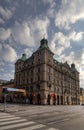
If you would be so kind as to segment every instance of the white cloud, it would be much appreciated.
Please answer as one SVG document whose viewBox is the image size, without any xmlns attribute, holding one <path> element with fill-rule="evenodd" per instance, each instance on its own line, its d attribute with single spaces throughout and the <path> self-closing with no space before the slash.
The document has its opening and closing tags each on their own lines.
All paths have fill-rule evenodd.
<svg viewBox="0 0 84 130">
<path fill-rule="evenodd" d="M 3 41 L 8 39 L 9 38 L 11 34 L 11 30 L 9 29 L 5 30 L 4 28 L 0 28 L 0 40 L 4 40 Z"/>
<path fill-rule="evenodd" d="M 8 80 L 13 79 L 14 79 L 14 74 L 13 73 L 9 73 L 7 72 L 3 74 L 4 79 Z M 2 76 L 0 76 L 1 78 L 2 80 Z"/>
<path fill-rule="evenodd" d="M 84 33 L 84 32 L 80 32 L 78 33 L 76 32 L 72 32 L 71 34 L 70 32 L 69 39 L 77 42 L 78 41 L 82 40 Z"/>
<path fill-rule="evenodd" d="M 67 48 L 71 48 L 72 47 L 71 44 L 71 40 L 72 42 L 73 40 L 74 44 L 77 44 L 77 42 L 81 41 L 83 37 L 84 33 L 82 32 L 78 32 L 78 33 L 74 31 L 75 32 L 72 32 L 69 34 L 65 36 L 62 32 L 55 33 L 52 39 L 50 47 L 55 54 L 60 55 L 61 55 L 62 52 Z"/>
<path fill-rule="evenodd" d="M 44 4 L 47 4 L 49 8 L 47 10 L 47 12 L 46 12 L 49 17 L 54 18 L 56 14 L 56 1 L 52 0 L 42 0 Z"/>
<path fill-rule="evenodd" d="M 56 5 L 56 1 L 54 0 L 44 0 L 42 1 L 46 4 L 50 4 L 50 8 L 54 8 Z"/>
<path fill-rule="evenodd" d="M 27 57 L 30 57 L 32 55 L 32 51 L 28 48 L 27 47 L 24 51 L 27 55 Z"/>
<path fill-rule="evenodd" d="M 12 15 L 12 11 L 6 8 L 4 8 L 0 6 L 0 14 L 3 18 L 4 19 L 10 19 Z"/>
<path fill-rule="evenodd" d="M 0 19 L 0 24 L 6 23 L 5 22 L 1 17 Z"/>
<path fill-rule="evenodd" d="M 6 44 L 5 44 L 1 46 L 0 49 L 0 55 L 1 57 L 0 58 L 5 61 L 10 62 L 15 62 L 16 58 L 17 60 L 17 55 L 14 49 L 10 46 Z"/>
<path fill-rule="evenodd" d="M 70 25 L 75 23 L 79 20 L 84 19 L 84 0 L 73 0 L 75 1 L 71 0 L 71 1 L 66 0 L 62 0 L 60 9 L 58 13 L 56 14 L 55 25 L 59 27 L 60 28 L 70 29 L 71 28 Z"/>
<path fill-rule="evenodd" d="M 22 24 L 18 23 L 16 23 L 14 27 L 12 29 L 12 35 L 15 41 L 20 44 L 23 45 L 33 46 L 34 41 L 33 40 L 31 36 L 30 28 L 27 23 L 28 22 L 23 22 Z M 31 41 L 32 41 L 32 42 L 31 43 Z"/>
<path fill-rule="evenodd" d="M 65 49 L 71 47 L 70 44 L 70 42 L 67 36 L 66 37 L 63 33 L 59 32 L 57 33 L 55 33 L 55 35 L 53 37 L 50 47 L 55 54 L 60 55 L 64 50 Z"/>
<path fill-rule="evenodd" d="M 69 55 L 63 54 L 59 56 L 59 60 L 63 62 L 67 62 L 66 61 L 70 64 L 74 62 L 75 60 L 75 54 L 72 50 L 72 53 L 71 51 Z"/>
<path fill-rule="evenodd" d="M 22 45 L 26 45 L 31 47 L 34 46 L 36 46 L 34 45 L 38 43 L 35 41 L 39 40 L 37 39 L 43 36 L 43 34 L 46 34 L 46 38 L 47 36 L 47 31 L 49 24 L 49 19 L 46 17 L 42 19 L 38 18 L 34 19 L 36 20 L 30 20 L 29 22 L 29 20 L 22 23 L 23 24 L 17 23 L 16 23 L 14 27 L 12 29 L 12 35 L 15 41 L 20 44 Z"/>
<path fill-rule="evenodd" d="M 4 62 L 0 61 L 0 66 L 4 66 L 5 65 Z"/>
<path fill-rule="evenodd" d="M 35 32 L 36 30 L 38 34 L 39 32 L 40 36 L 43 36 L 43 34 L 46 34 L 46 37 L 48 37 L 47 32 L 48 27 L 50 22 L 48 18 L 46 17 L 45 17 L 42 19 L 36 18 L 34 22 L 35 28 Z"/>
</svg>

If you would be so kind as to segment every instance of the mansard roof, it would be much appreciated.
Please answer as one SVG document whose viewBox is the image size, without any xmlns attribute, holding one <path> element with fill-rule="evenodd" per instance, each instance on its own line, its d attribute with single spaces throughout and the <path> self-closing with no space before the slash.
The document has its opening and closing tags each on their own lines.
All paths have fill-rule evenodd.
<svg viewBox="0 0 84 130">
<path fill-rule="evenodd" d="M 25 62 L 32 62 L 34 58 L 33 55 L 31 56 L 27 59 L 26 58 Z"/>
<path fill-rule="evenodd" d="M 63 63 L 58 61 L 55 59 L 54 58 L 54 63 L 60 66 L 60 67 L 63 66 L 72 72 L 72 73 L 77 72 L 79 73 L 75 67 L 75 64 L 73 63 L 71 64 L 71 68 L 70 66 L 67 62 L 67 61 Z"/>
</svg>

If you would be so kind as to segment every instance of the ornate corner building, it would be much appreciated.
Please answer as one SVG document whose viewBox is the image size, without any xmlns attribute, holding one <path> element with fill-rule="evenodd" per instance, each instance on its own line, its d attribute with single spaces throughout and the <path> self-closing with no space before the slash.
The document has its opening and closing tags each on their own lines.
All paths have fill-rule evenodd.
<svg viewBox="0 0 84 130">
<path fill-rule="evenodd" d="M 63 63 L 58 62 L 58 61 L 53 58 L 54 53 L 52 52 L 48 46 L 48 42 L 45 38 L 43 39 L 42 39 L 40 43 L 40 47 L 34 52 L 30 58 L 26 58 L 26 54 L 23 54 L 21 58 L 16 61 L 15 66 L 15 86 L 18 86 L 18 88 L 25 89 L 30 100 L 30 104 L 52 104 L 56 105 L 73 104 L 80 104 L 80 94 L 79 77 L 79 73 L 77 70 L 76 71 L 75 64 L 71 64 L 71 66 L 69 66 L 67 62 Z"/>
</svg>

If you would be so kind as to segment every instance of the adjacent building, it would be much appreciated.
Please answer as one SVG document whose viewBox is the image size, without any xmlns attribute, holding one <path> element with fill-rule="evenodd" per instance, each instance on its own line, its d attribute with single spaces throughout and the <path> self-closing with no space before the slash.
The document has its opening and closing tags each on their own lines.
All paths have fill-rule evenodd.
<svg viewBox="0 0 84 130">
<path fill-rule="evenodd" d="M 70 104 L 80 104 L 80 95 L 79 76 L 79 72 L 77 71 L 74 63 L 69 66 L 69 64 L 67 62 L 63 63 L 58 62 L 57 60 L 53 58 L 54 53 L 51 51 L 48 45 L 48 42 L 45 38 L 40 41 L 40 47 L 33 53 L 31 57 L 27 58 L 26 59 L 26 54 L 22 54 L 22 57 L 16 61 L 15 66 L 15 87 L 23 89 L 25 89 L 27 93 L 27 95 L 29 99 L 31 104 L 55 104 L 59 105 Z"/>
<path fill-rule="evenodd" d="M 4 102 L 4 96 L 3 89 L 4 87 L 9 88 L 14 88 L 14 79 L 12 79 L 9 81 L 4 80 L 0 79 L 0 102 Z M 8 97 L 7 95 L 7 100 L 9 100 L 9 96 L 13 97 L 10 95 L 12 95 L 11 93 Z"/>
</svg>

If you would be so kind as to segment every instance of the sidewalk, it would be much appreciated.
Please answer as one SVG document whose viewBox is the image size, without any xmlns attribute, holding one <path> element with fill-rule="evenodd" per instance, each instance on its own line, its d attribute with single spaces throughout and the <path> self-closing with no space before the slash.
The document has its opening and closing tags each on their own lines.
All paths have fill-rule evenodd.
<svg viewBox="0 0 84 130">
<path fill-rule="evenodd" d="M 19 111 L 18 105 L 7 104 L 5 105 L 4 103 L 0 103 L 0 112 L 12 112 L 16 111 L 14 112 Z"/>
</svg>

